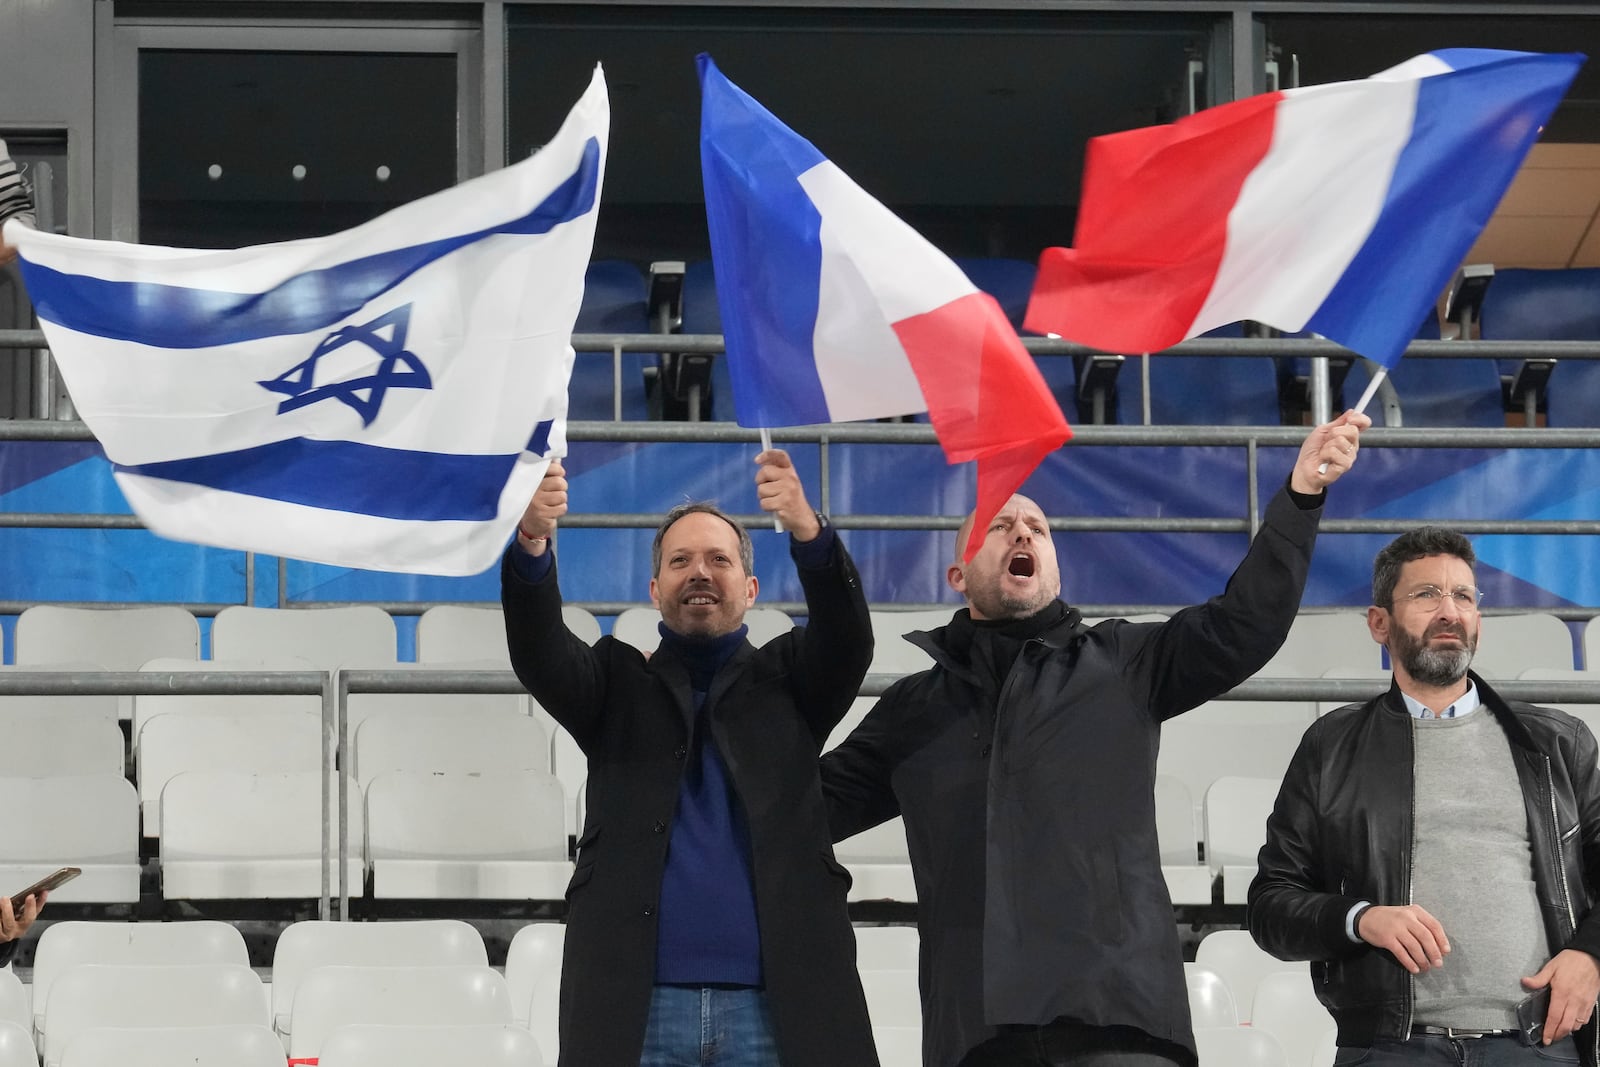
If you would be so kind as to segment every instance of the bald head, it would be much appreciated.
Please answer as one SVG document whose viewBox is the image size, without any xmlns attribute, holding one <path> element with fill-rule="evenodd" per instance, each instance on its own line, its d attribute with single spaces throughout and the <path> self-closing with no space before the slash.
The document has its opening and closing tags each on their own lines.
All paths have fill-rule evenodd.
<svg viewBox="0 0 1600 1067">
<path fill-rule="evenodd" d="M 947 573 L 947 582 L 965 598 L 973 619 L 1007 619 L 1024 618 L 1035 614 L 1060 595 L 1059 569 L 1047 521 L 1041 509 L 1030 497 L 1014 494 L 988 524 L 978 551 L 970 564 L 961 560 L 976 516 L 969 515 L 958 533 L 955 558 Z"/>
</svg>

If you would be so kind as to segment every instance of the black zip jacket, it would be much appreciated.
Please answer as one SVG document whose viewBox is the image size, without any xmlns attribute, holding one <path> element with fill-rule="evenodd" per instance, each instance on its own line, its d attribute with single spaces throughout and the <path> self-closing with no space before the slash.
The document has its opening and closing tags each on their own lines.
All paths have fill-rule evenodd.
<svg viewBox="0 0 1600 1067">
<path fill-rule="evenodd" d="M 1362 899 L 1382 906 L 1410 904 L 1414 791 L 1414 726 L 1397 686 L 1382 697 L 1323 715 L 1306 733 L 1290 765 L 1272 815 L 1247 904 L 1251 934 L 1265 950 L 1284 960 L 1310 960 L 1318 996 L 1337 1020 L 1339 1046 L 1367 1047 L 1376 1039 L 1404 1039 L 1412 1024 L 1412 978 L 1387 951 L 1351 941 L 1344 931 L 1347 913 Z M 1572 947 L 1600 957 L 1600 922 L 1589 906 L 1600 880 L 1600 778 L 1595 737 L 1582 722 L 1562 711 L 1506 701 L 1473 674 L 1483 707 L 1506 731 L 1524 796 L 1537 891 L 1551 954 Z M 1600 1058 L 1600 1028 L 1592 1022 L 1575 1035 L 1584 1063 L 1593 1067 Z"/>
<path fill-rule="evenodd" d="M 918 897 L 924 1054 L 926 1067 L 951 1067 L 1005 1024 L 1042 1025 L 1063 1017 L 1096 1026 L 1128 1025 L 1194 1054 L 1180 947 L 1157 845 L 1153 790 L 1161 723 L 1230 689 L 1259 669 L 1280 646 L 1296 614 L 1320 517 L 1320 495 L 1296 501 L 1282 490 L 1267 508 L 1264 523 L 1222 595 L 1160 623 L 1106 622 L 1086 628 L 1075 610 L 1022 645 L 1002 684 L 973 660 L 966 622 L 912 637 L 938 664 L 895 684 L 847 740 L 822 758 L 822 779 L 835 841 L 903 814 Z"/>
</svg>

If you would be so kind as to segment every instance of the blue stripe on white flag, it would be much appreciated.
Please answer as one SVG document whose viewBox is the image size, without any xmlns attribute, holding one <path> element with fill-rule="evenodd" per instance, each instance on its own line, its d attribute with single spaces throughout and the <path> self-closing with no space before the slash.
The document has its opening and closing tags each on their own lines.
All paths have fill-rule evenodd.
<svg viewBox="0 0 1600 1067">
<path fill-rule="evenodd" d="M 501 493 L 519 455 L 457 455 L 382 447 L 346 441 L 321 441 L 297 438 L 244 450 L 140 465 L 115 466 L 121 472 L 324 509 L 410 521 L 487 521 L 496 518 Z M 553 420 L 545 420 L 537 426 L 528 450 L 537 453 L 547 448 Z"/>
<path fill-rule="evenodd" d="M 600 181 L 601 147 L 595 138 L 588 139 L 577 170 L 528 214 L 487 229 L 357 259 L 333 267 L 299 274 L 265 292 L 243 294 L 140 282 L 119 282 L 63 272 L 24 261 L 23 267 L 29 295 L 40 318 L 85 334 L 170 349 L 208 348 L 325 329 L 361 311 L 363 306 L 429 264 L 476 241 L 497 234 L 539 235 L 593 211 Z"/>
</svg>

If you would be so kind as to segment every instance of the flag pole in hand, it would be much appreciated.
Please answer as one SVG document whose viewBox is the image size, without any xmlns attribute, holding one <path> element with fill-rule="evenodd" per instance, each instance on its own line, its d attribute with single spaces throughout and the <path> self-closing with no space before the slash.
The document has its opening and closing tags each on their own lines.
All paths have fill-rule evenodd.
<svg viewBox="0 0 1600 1067">
<path fill-rule="evenodd" d="M 772 446 L 770 428 L 764 426 L 759 429 L 762 452 L 771 450 Z M 783 532 L 783 526 L 778 515 L 775 511 L 772 516 L 772 520 L 774 532 Z"/>
<path fill-rule="evenodd" d="M 1367 386 L 1353 409 L 1357 414 L 1364 414 L 1366 408 L 1376 392 L 1380 384 L 1385 378 L 1387 374 L 1387 368 L 1380 364 L 1372 375 Z M 1329 465 L 1325 462 L 1319 465 L 1319 473 L 1326 474 Z"/>
</svg>

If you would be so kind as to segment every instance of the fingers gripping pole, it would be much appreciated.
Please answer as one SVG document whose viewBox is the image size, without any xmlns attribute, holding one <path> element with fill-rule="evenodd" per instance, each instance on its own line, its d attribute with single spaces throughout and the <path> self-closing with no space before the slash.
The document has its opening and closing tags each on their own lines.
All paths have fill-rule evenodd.
<svg viewBox="0 0 1600 1067">
<path fill-rule="evenodd" d="M 771 450 L 772 446 L 770 429 L 763 426 L 760 430 L 761 447 L 763 452 Z M 778 515 L 775 511 L 772 516 L 773 532 L 783 532 L 783 526 Z"/>
<path fill-rule="evenodd" d="M 1387 368 L 1380 365 L 1373 374 L 1353 410 L 1359 414 L 1363 413 L 1387 374 Z M 1319 473 L 1326 474 L 1329 465 L 1325 462 L 1319 466 Z"/>
</svg>

